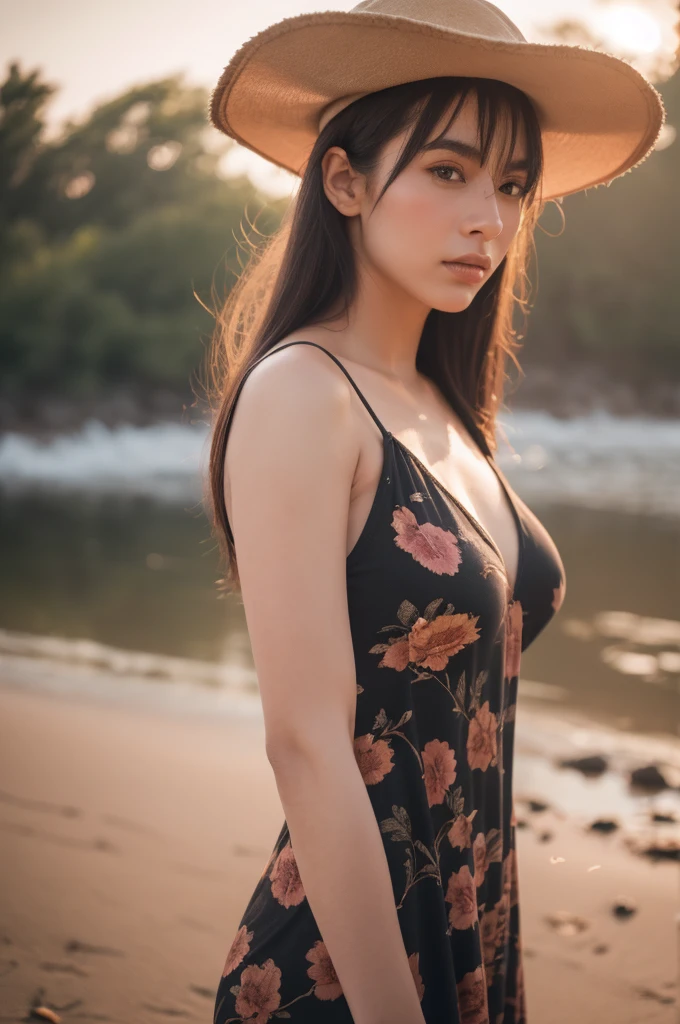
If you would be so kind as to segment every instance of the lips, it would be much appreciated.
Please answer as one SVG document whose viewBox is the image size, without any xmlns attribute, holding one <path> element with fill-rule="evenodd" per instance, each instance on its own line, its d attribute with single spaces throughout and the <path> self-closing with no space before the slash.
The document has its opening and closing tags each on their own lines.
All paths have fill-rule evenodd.
<svg viewBox="0 0 680 1024">
<path fill-rule="evenodd" d="M 485 271 L 489 270 L 491 265 L 491 260 L 489 256 L 484 254 L 478 254 L 470 253 L 455 258 L 454 260 L 448 260 L 443 262 L 450 263 L 462 263 L 478 267 Z"/>
</svg>

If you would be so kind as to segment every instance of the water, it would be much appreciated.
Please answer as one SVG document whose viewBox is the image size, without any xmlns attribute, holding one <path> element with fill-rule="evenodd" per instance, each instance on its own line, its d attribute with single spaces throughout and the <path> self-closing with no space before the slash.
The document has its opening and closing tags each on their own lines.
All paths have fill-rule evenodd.
<svg viewBox="0 0 680 1024">
<path fill-rule="evenodd" d="M 209 665 L 228 666 L 254 678 L 243 609 L 238 598 L 219 598 L 216 546 L 201 499 L 208 438 L 205 426 L 124 427 L 111 431 L 92 421 L 79 434 L 46 444 L 10 435 L 0 441 L 0 553 L 3 569 L 0 588 L 0 652 L 17 642 L 16 634 L 95 642 L 121 651 L 146 652 L 157 657 L 148 663 L 148 675 L 170 683 L 181 674 L 210 677 Z M 502 442 L 498 460 L 515 489 L 543 521 L 559 548 L 567 573 L 567 594 L 560 614 L 524 655 L 521 682 L 525 696 L 553 713 L 578 712 L 622 732 L 678 737 L 680 670 L 680 423 L 639 418 L 620 420 L 603 413 L 568 421 L 535 412 L 503 415 L 502 422 L 515 453 Z M 43 657 L 114 658 L 95 648 L 71 643 L 59 654 L 45 646 Z M 191 659 L 192 666 L 163 659 Z"/>
</svg>

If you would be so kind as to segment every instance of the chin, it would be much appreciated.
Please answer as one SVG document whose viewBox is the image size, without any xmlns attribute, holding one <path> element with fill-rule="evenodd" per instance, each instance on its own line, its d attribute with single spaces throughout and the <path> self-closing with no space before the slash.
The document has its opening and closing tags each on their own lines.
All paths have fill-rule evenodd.
<svg viewBox="0 0 680 1024">
<path fill-rule="evenodd" d="M 456 296 L 451 296 L 446 299 L 439 298 L 431 303 L 431 308 L 441 312 L 452 313 L 457 313 L 465 311 L 470 305 L 476 296 L 477 292 L 471 294 Z"/>
</svg>

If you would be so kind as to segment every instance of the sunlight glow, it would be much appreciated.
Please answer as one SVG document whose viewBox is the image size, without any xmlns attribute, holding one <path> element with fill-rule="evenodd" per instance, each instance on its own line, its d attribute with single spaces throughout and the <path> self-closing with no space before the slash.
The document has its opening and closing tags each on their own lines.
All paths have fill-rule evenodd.
<svg viewBox="0 0 680 1024">
<path fill-rule="evenodd" d="M 169 169 L 174 165 L 180 154 L 183 147 L 181 143 L 175 140 L 171 140 L 153 147 L 147 152 L 147 161 L 148 165 L 152 170 L 159 171 L 164 171 Z"/>
<path fill-rule="evenodd" d="M 299 183 L 297 176 L 276 166 L 244 147 L 234 143 L 224 154 L 218 162 L 217 172 L 219 176 L 225 179 L 247 175 L 255 186 L 265 193 L 273 198 L 279 198 L 290 197 Z"/>
<path fill-rule="evenodd" d="M 90 171 L 84 171 L 84 172 L 70 179 L 64 187 L 64 193 L 67 198 L 72 199 L 82 198 L 90 192 L 95 183 L 95 175 Z"/>
<path fill-rule="evenodd" d="M 594 21 L 605 40 L 614 50 L 636 55 L 651 54 L 660 50 L 663 44 L 663 34 L 661 26 L 653 14 L 634 4 L 614 4 L 594 14 Z"/>
</svg>

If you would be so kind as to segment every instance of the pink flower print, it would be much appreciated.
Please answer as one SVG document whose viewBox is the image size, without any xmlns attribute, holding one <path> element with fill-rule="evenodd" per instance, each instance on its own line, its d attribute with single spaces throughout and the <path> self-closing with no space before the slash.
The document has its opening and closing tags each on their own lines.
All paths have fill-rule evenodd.
<svg viewBox="0 0 680 1024">
<path fill-rule="evenodd" d="M 279 902 L 283 906 L 287 908 L 298 905 L 305 899 L 305 894 L 292 846 L 290 840 L 282 849 L 275 861 L 270 877 L 272 894 Z"/>
<path fill-rule="evenodd" d="M 462 558 L 457 537 L 451 532 L 430 523 L 419 525 L 413 512 L 407 506 L 401 506 L 393 512 L 392 527 L 396 532 L 395 543 L 402 550 L 412 555 L 413 558 L 427 569 L 437 574 L 455 575 L 458 571 Z"/>
<path fill-rule="evenodd" d="M 459 871 L 452 874 L 447 885 L 446 901 L 452 904 L 449 914 L 449 920 L 454 929 L 465 930 L 473 926 L 478 917 L 478 912 L 475 882 L 468 865 L 464 865 Z"/>
<path fill-rule="evenodd" d="M 354 749 L 355 757 L 363 779 L 366 785 L 373 785 L 378 783 L 395 767 L 392 760 L 394 752 L 389 743 L 382 739 L 375 740 L 374 735 L 370 733 L 359 737 L 354 740 Z"/>
<path fill-rule="evenodd" d="M 456 777 L 456 759 L 453 751 L 449 746 L 448 742 L 434 739 L 425 744 L 422 754 L 426 789 L 429 807 L 442 803 L 448 789 Z"/>
<path fill-rule="evenodd" d="M 422 978 L 419 972 L 419 953 L 415 952 L 408 957 L 409 966 L 410 966 L 419 1000 L 422 1001 L 423 996 L 425 991 L 425 987 L 422 981 Z"/>
<path fill-rule="evenodd" d="M 254 1017 L 255 1024 L 264 1024 L 268 1021 L 271 1014 L 278 1009 L 281 1001 L 280 993 L 281 971 L 270 957 L 263 963 L 262 968 L 252 964 L 244 969 L 240 977 L 240 988 L 235 1003 L 235 1009 L 238 1015 L 243 1018 L 249 1018 Z"/>
<path fill-rule="evenodd" d="M 448 833 L 449 842 L 452 847 L 457 847 L 461 849 L 469 848 L 471 844 L 472 823 L 478 809 L 474 809 L 469 817 L 461 814 L 456 817 L 452 826 Z"/>
<path fill-rule="evenodd" d="M 489 701 L 486 701 L 479 709 L 470 721 L 467 742 L 467 753 L 469 766 L 472 770 L 478 768 L 485 771 L 497 753 L 497 731 L 498 725 L 496 715 L 490 712 Z"/>
<path fill-rule="evenodd" d="M 312 966 L 307 971 L 308 976 L 317 983 L 314 989 L 315 996 L 323 1001 L 336 999 L 342 995 L 343 991 L 325 944 L 322 940 L 317 940 L 314 945 L 306 954 L 306 958 L 312 962 Z"/>
<path fill-rule="evenodd" d="M 489 1024 L 489 1018 L 486 985 L 482 966 L 480 965 L 475 971 L 466 973 L 461 981 L 457 983 L 457 990 L 461 1024 Z"/>
<path fill-rule="evenodd" d="M 504 675 L 507 680 L 511 679 L 519 675 L 520 669 L 523 621 L 523 609 L 519 600 L 515 600 L 508 607 L 506 614 L 505 657 Z"/>
<path fill-rule="evenodd" d="M 236 969 L 243 960 L 246 954 L 250 949 L 250 942 L 253 937 L 253 931 L 249 931 L 244 924 L 239 929 L 233 941 L 230 949 L 227 955 L 222 975 L 224 977 Z"/>
</svg>

